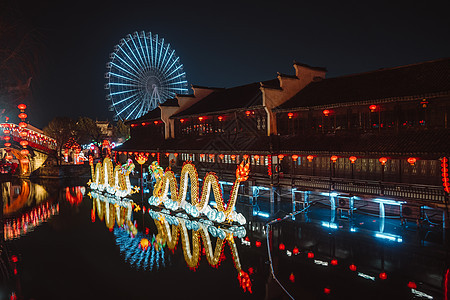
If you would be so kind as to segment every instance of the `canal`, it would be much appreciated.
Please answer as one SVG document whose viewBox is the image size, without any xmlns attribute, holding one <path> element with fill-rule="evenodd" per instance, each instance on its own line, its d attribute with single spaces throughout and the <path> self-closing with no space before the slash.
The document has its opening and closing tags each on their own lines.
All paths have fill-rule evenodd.
<svg viewBox="0 0 450 300">
<path fill-rule="evenodd" d="M 142 202 L 139 194 L 133 195 L 137 206 L 129 210 L 125 204 L 89 190 L 84 181 L 76 182 L 15 180 L 1 184 L 2 199 L 1 286 L 0 299 L 261 299 L 330 299 L 447 299 L 449 268 L 449 253 L 444 232 L 435 211 L 429 210 L 424 219 L 419 222 L 403 220 L 390 213 L 396 206 L 386 199 L 386 211 L 383 215 L 362 209 L 352 214 L 337 210 L 323 199 L 313 199 L 305 209 L 302 203 L 293 203 L 289 193 L 279 195 L 276 201 L 271 201 L 266 187 L 262 187 L 251 197 L 240 195 L 235 209 L 246 217 L 248 223 L 242 228 L 222 227 L 204 222 L 189 221 L 181 216 L 167 215 L 165 211 Z"/>
</svg>

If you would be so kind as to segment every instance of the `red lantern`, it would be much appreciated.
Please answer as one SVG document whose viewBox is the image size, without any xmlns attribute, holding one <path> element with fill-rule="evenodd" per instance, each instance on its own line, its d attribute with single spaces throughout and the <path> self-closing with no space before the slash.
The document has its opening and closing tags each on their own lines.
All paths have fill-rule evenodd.
<svg viewBox="0 0 450 300">
<path fill-rule="evenodd" d="M 19 104 L 18 106 L 19 110 L 23 111 L 24 110 L 25 110 L 27 106 L 24 104 Z"/>
<path fill-rule="evenodd" d="M 369 108 L 371 112 L 374 112 L 377 108 L 377 106 L 375 105 L 370 105 Z"/>
<path fill-rule="evenodd" d="M 297 255 L 299 253 L 299 249 L 296 247 L 294 247 L 292 252 L 293 252 L 294 255 Z"/>
<path fill-rule="evenodd" d="M 330 263 L 331 265 L 336 266 L 338 264 L 338 260 L 336 259 L 332 259 Z"/>
<path fill-rule="evenodd" d="M 28 133 L 25 131 L 21 131 L 20 133 L 19 131 L 19 136 L 22 137 L 27 137 Z"/>
<path fill-rule="evenodd" d="M 247 117 L 251 115 L 252 113 L 252 112 L 248 110 L 246 111 L 245 112 L 245 113 Z"/>
<path fill-rule="evenodd" d="M 298 157 L 298 155 L 292 155 L 292 159 L 295 161 L 297 161 Z"/>
<path fill-rule="evenodd" d="M 388 159 L 385 157 L 381 157 L 379 160 L 379 162 L 383 165 L 385 165 Z"/>
<path fill-rule="evenodd" d="M 279 250 L 285 250 L 285 245 L 282 243 L 280 243 L 279 246 Z"/>
<path fill-rule="evenodd" d="M 415 282 L 411 281 L 407 283 L 409 284 L 408 285 L 407 284 L 408 288 L 414 289 L 417 289 L 417 284 Z"/>
<path fill-rule="evenodd" d="M 237 155 L 231 155 L 231 159 L 234 160 L 235 160 L 236 156 Z"/>
<path fill-rule="evenodd" d="M 261 247 L 261 242 L 257 240 L 255 243 L 256 248 L 257 247 Z"/>
<path fill-rule="evenodd" d="M 308 161 L 311 162 L 312 162 L 312 161 L 314 157 L 313 155 L 308 155 L 307 158 Z"/>
<path fill-rule="evenodd" d="M 7 141 L 9 141 L 11 139 L 10 136 L 4 136 L 3 139 Z"/>
<path fill-rule="evenodd" d="M 20 145 L 24 147 L 26 147 L 28 145 L 28 141 L 24 140 L 22 140 L 21 142 L 20 140 Z"/>
<path fill-rule="evenodd" d="M 307 257 L 311 259 L 314 258 L 314 253 L 312 252 L 308 252 Z"/>
<path fill-rule="evenodd" d="M 23 113 L 21 113 L 17 116 L 21 119 L 26 119 L 27 118 L 27 114 Z"/>
<path fill-rule="evenodd" d="M 10 130 L 8 129 L 7 129 L 2 132 L 6 135 L 10 134 Z"/>
<path fill-rule="evenodd" d="M 186 121 L 184 119 L 180 119 L 180 123 L 184 123 Z"/>
<path fill-rule="evenodd" d="M 293 119 L 291 118 L 295 115 L 291 112 L 287 114 L 289 119 Z"/>
<path fill-rule="evenodd" d="M 329 117 L 328 116 L 330 113 L 330 111 L 326 109 L 322 111 L 324 112 L 323 113 L 325 117 Z"/>
<path fill-rule="evenodd" d="M 209 154 L 209 158 L 212 159 L 214 158 L 214 154 Z"/>
<path fill-rule="evenodd" d="M 324 293 L 326 294 L 330 294 L 331 293 L 331 289 L 326 287 L 325 289 L 324 287 Z"/>
<path fill-rule="evenodd" d="M 6 147 L 10 147 L 11 145 L 12 144 L 8 142 L 3 145 Z"/>
<path fill-rule="evenodd" d="M 27 123 L 25 122 L 20 122 L 19 125 L 19 127 L 23 128 L 27 127 Z"/>
<path fill-rule="evenodd" d="M 349 157 L 349 161 L 350 160 L 352 164 L 356 162 L 355 161 L 358 159 L 354 156 L 350 156 L 352 157 Z"/>
<path fill-rule="evenodd" d="M 284 157 L 284 155 L 283 154 L 279 154 L 278 157 L 281 161 Z"/>
<path fill-rule="evenodd" d="M 174 156 L 177 157 L 178 157 L 178 153 L 174 153 Z"/>
<path fill-rule="evenodd" d="M 337 161 L 338 157 L 334 155 L 330 157 L 330 160 L 334 163 Z"/>
<path fill-rule="evenodd" d="M 219 157 L 222 161 L 224 159 L 224 155 L 223 154 L 219 154 Z"/>
<path fill-rule="evenodd" d="M 8 160 L 10 160 L 14 157 L 12 155 L 8 154 L 7 154 L 5 158 Z"/>
<path fill-rule="evenodd" d="M 356 271 L 357 269 L 356 265 L 352 264 L 349 266 L 349 269 L 352 271 Z"/>
<path fill-rule="evenodd" d="M 416 158 L 412 157 L 411 157 L 407 159 L 408 163 L 413 166 L 416 162 L 417 161 Z"/>
<path fill-rule="evenodd" d="M 160 124 L 159 123 L 159 121 L 155 120 L 154 123 L 156 125 Z"/>
<path fill-rule="evenodd" d="M 254 155 L 254 159 L 257 160 L 259 160 L 260 156 L 258 155 Z"/>
<path fill-rule="evenodd" d="M 293 273 L 291 273 L 289 277 L 289 279 L 293 284 L 295 281 L 295 277 Z"/>
<path fill-rule="evenodd" d="M 221 122 L 223 120 L 223 116 L 218 116 L 218 120 Z"/>
<path fill-rule="evenodd" d="M 379 274 L 379 278 L 382 280 L 386 280 L 387 278 L 387 274 L 384 272 L 383 272 Z"/>
<path fill-rule="evenodd" d="M 203 121 L 204 119 L 205 118 L 201 116 L 199 117 L 198 118 L 199 121 Z"/>
</svg>

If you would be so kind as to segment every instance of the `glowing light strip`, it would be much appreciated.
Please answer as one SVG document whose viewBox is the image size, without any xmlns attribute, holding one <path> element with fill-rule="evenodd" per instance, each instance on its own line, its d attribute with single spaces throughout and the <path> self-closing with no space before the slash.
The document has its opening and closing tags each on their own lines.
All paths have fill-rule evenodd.
<svg viewBox="0 0 450 300">
<path fill-rule="evenodd" d="M 166 70 L 167 65 L 170 61 L 175 52 L 175 50 L 172 50 L 172 51 L 166 63 L 163 67 L 162 69 L 163 71 L 161 72 L 166 73 L 167 69 Z"/>
<path fill-rule="evenodd" d="M 155 67 L 158 68 L 158 63 L 157 59 L 158 53 L 157 55 L 158 47 L 158 34 L 156 34 L 155 48 L 155 52 L 154 53 L 155 57 L 154 61 L 155 63 Z"/>
<path fill-rule="evenodd" d="M 115 103 L 113 101 L 113 106 L 117 106 L 116 105 L 121 103 L 127 100 L 137 96 L 138 95 L 134 94 L 130 96 L 119 101 Z"/>
<path fill-rule="evenodd" d="M 144 34 L 144 41 L 147 55 L 147 59 L 149 64 L 149 68 L 153 67 L 152 66 L 151 58 L 148 50 L 147 37 L 145 36 L 145 32 L 143 32 Z"/>
<path fill-rule="evenodd" d="M 136 74 L 140 74 L 140 72 L 139 71 L 135 69 L 136 68 L 127 63 L 127 61 L 123 59 L 123 58 L 118 55 L 116 57 L 124 64 L 130 68 L 130 70 Z M 129 56 L 128 58 L 130 59 Z M 137 75 L 136 77 L 138 77 Z"/>
<path fill-rule="evenodd" d="M 136 56 L 134 52 L 131 48 L 128 43 L 129 42 L 125 40 L 125 44 L 130 51 L 133 56 L 134 56 L 135 60 L 135 61 L 131 61 L 134 63 L 136 60 L 136 62 L 140 65 L 136 67 L 141 70 L 144 69 L 142 65 L 141 65 L 139 60 Z M 133 43 L 134 43 L 134 41 L 131 35 L 129 33 L 128 37 L 129 36 Z"/>
<path fill-rule="evenodd" d="M 137 46 L 136 45 L 135 41 L 132 37 L 132 42 L 139 57 L 142 63 L 142 66 L 141 66 L 144 70 L 145 68 L 145 63 Z"/>
<path fill-rule="evenodd" d="M 139 70 L 140 68 L 128 54 L 120 45 L 119 48 L 127 57 L 135 67 Z M 125 43 L 125 44 L 129 49 L 129 47 L 125 40 L 123 39 Z M 118 56 L 120 60 L 121 59 L 122 61 L 124 60 L 120 58 L 120 56 Z M 137 74 L 138 72 L 138 74 L 141 72 L 136 71 Z"/>
<path fill-rule="evenodd" d="M 172 75 L 172 74 L 184 66 L 181 64 L 176 68 L 171 72 L 171 73 L 166 76 L 168 77 Z"/>
<path fill-rule="evenodd" d="M 357 276 L 358 274 L 358 276 L 363 278 L 366 279 L 370 280 L 375 281 L 375 277 L 359 272 L 358 272 Z"/>
<path fill-rule="evenodd" d="M 149 35 L 150 45 L 151 53 L 151 57 L 152 67 L 154 66 L 153 51 L 153 39 L 150 31 Z"/>
<path fill-rule="evenodd" d="M 167 53 L 170 47 L 170 45 L 169 43 L 165 49 L 166 49 L 166 50 L 164 54 L 163 60 L 162 61 L 161 66 L 164 66 L 165 65 L 164 62 L 166 58 Z"/>
<path fill-rule="evenodd" d="M 161 44 L 161 49 L 160 49 L 158 61 L 160 66 L 162 66 L 161 57 L 161 55 L 163 51 L 164 42 L 164 38 L 163 37 Z"/>
<path fill-rule="evenodd" d="M 165 75 L 168 71 L 170 71 L 173 66 L 179 59 L 179 57 L 177 57 L 170 66 L 167 70 L 167 72 L 166 70 L 163 74 Z"/>
<path fill-rule="evenodd" d="M 182 81 L 179 81 L 171 83 L 166 84 L 168 85 L 176 85 L 184 83 L 188 83 L 187 82 L 186 80 Z"/>
<path fill-rule="evenodd" d="M 125 72 L 130 75 L 135 77 L 134 81 L 137 81 L 139 78 L 136 74 L 132 73 L 119 65 L 113 62 L 110 64 L 117 68 L 124 72 Z M 111 73 L 110 71 L 109 73 Z"/>
<path fill-rule="evenodd" d="M 126 90 L 118 92 L 110 93 L 110 95 L 115 95 L 127 93 L 137 91 L 137 89 L 129 89 L 131 90 Z"/>
<path fill-rule="evenodd" d="M 185 75 L 185 72 L 183 72 L 169 79 L 166 80 L 169 81 L 170 81 L 175 79 L 181 76 Z"/>
<path fill-rule="evenodd" d="M 119 115 L 125 110 L 128 108 L 137 101 L 140 99 L 137 99 L 135 100 L 129 104 L 119 112 L 118 111 L 118 115 Z"/>
</svg>

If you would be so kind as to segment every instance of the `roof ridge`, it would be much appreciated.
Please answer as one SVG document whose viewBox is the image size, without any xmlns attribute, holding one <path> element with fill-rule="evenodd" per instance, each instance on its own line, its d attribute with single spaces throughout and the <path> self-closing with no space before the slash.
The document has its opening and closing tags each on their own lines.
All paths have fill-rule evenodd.
<svg viewBox="0 0 450 300">
<path fill-rule="evenodd" d="M 442 58 L 423 62 L 411 63 L 411 64 L 396 66 L 395 67 L 381 68 L 374 70 L 356 73 L 347 74 L 334 77 L 324 78 L 323 80 L 335 79 L 339 78 L 356 76 L 373 73 L 383 71 L 387 71 L 396 69 L 400 69 L 414 66 L 419 65 L 423 65 L 429 63 L 435 63 L 441 61 L 450 60 L 450 56 L 446 58 Z"/>
</svg>

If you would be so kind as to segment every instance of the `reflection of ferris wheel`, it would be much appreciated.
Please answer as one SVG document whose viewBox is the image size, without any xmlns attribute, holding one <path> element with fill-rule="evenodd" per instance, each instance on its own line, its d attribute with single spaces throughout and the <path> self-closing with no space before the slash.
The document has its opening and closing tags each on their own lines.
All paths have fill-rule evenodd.
<svg viewBox="0 0 450 300">
<path fill-rule="evenodd" d="M 110 55 L 111 61 L 107 63 L 107 70 L 105 77 L 107 80 L 105 87 L 108 91 L 106 98 L 111 102 L 110 111 L 114 111 L 114 116 L 115 120 L 121 119 L 124 120 L 138 118 L 159 105 L 169 98 L 173 97 L 177 94 L 185 94 L 188 90 L 188 86 L 183 66 L 180 62 L 180 58 L 175 55 L 175 50 L 170 49 L 170 44 L 165 44 L 164 40 L 155 35 L 143 31 L 139 33 L 128 34 L 126 38 L 121 39 L 120 43 L 114 47 L 114 52 Z"/>
</svg>

